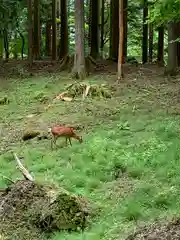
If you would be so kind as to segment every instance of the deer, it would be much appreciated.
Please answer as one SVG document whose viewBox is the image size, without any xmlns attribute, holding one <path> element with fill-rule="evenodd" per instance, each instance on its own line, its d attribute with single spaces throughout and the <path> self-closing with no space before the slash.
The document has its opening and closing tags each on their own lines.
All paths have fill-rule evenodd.
<svg viewBox="0 0 180 240">
<path fill-rule="evenodd" d="M 59 124 L 59 126 L 55 126 L 48 129 L 48 133 L 51 133 L 52 134 L 51 149 L 53 145 L 53 142 L 56 146 L 56 142 L 58 138 L 60 138 L 64 137 L 66 140 L 66 147 L 68 144 L 68 139 L 70 144 L 72 147 L 71 138 L 77 139 L 81 144 L 83 141 L 82 137 L 77 135 L 75 132 L 73 127 L 60 126 Z"/>
</svg>

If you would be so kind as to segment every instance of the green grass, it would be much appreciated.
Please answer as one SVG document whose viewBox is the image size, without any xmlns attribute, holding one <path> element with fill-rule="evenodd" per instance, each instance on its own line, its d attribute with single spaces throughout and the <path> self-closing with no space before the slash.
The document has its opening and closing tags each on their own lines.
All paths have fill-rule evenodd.
<svg viewBox="0 0 180 240">
<path fill-rule="evenodd" d="M 0 96 L 7 95 L 11 101 L 8 106 L 1 106 L 1 148 L 0 165 L 1 173 L 13 179 L 22 178 L 16 169 L 15 162 L 10 151 L 14 151 L 25 158 L 25 163 L 38 181 L 52 182 L 61 186 L 74 193 L 83 195 L 99 209 L 99 214 L 92 219 L 92 223 L 84 233 L 57 233 L 50 239 L 55 240 L 65 239 L 70 240 L 123 239 L 137 224 L 150 222 L 158 218 L 169 217 L 180 214 L 180 191 L 179 187 L 180 181 L 180 138 L 179 133 L 180 117 L 168 114 L 165 108 L 161 107 L 167 104 L 168 109 L 175 106 L 169 105 L 168 96 L 163 97 L 165 92 L 169 91 L 170 86 L 163 86 L 158 93 L 150 89 L 146 95 L 142 88 L 128 87 L 124 86 L 123 90 L 110 100 L 86 99 L 83 103 L 80 98 L 73 102 L 69 103 L 57 101 L 49 110 L 45 111 L 44 107 L 49 103 L 40 103 L 36 96 L 42 92 L 48 97 L 50 102 L 56 93 L 63 91 L 65 85 L 71 82 L 63 75 L 59 77 L 46 78 L 40 77 L 28 79 L 19 82 L 11 80 L 8 85 L 1 89 Z M 84 141 L 82 145 L 73 140 L 73 147 L 65 147 L 63 139 L 58 141 L 59 148 L 51 150 L 49 140 L 40 141 L 32 140 L 27 143 L 22 142 L 20 138 L 25 128 L 40 127 L 45 131 L 50 125 L 57 122 L 74 125 L 81 125 L 82 129 L 80 133 L 83 137 Z M 31 120 L 25 117 L 34 112 L 41 113 Z M 0 188 L 7 186 L 5 180 L 0 178 Z M 160 100 L 156 101 L 157 93 Z M 134 112 L 133 105 L 137 105 Z M 118 171 L 121 174 L 117 177 Z M 97 81 L 95 77 L 92 81 Z"/>
</svg>

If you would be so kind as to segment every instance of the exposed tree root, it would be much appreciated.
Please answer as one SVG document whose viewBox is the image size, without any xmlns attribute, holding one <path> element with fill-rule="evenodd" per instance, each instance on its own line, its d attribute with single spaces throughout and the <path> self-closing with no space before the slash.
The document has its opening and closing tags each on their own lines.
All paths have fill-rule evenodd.
<svg viewBox="0 0 180 240">
<path fill-rule="evenodd" d="M 59 67 L 62 72 L 65 68 L 66 69 L 67 66 L 70 60 L 70 58 L 67 54 L 65 57 L 61 59 L 60 63 L 60 67 Z"/>
<path fill-rule="evenodd" d="M 72 70 L 74 67 L 74 55 L 70 56 L 66 55 L 68 56 L 66 56 L 60 60 L 60 64 L 59 69 L 62 71 L 66 69 L 67 70 L 70 72 L 72 71 L 72 77 L 75 78 L 79 79 L 84 78 L 84 73 L 83 76 L 77 76 L 80 75 L 75 72 L 77 71 Z M 93 57 L 89 55 L 89 56 L 85 58 L 86 72 L 87 76 L 89 73 L 89 72 L 93 72 L 94 70 L 95 69 L 99 67 L 99 65 Z"/>
</svg>

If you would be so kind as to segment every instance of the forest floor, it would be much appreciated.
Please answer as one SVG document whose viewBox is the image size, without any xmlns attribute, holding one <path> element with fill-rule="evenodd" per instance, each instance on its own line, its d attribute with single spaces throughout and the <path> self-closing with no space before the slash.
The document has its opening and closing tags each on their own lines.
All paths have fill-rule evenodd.
<svg viewBox="0 0 180 240">
<path fill-rule="evenodd" d="M 26 165 L 38 181 L 53 182 L 76 194 L 82 194 L 91 202 L 100 209 L 99 214 L 92 219 L 92 224 L 82 233 L 57 233 L 50 239 L 55 240 L 65 239 L 69 240 L 74 239 L 99 240 L 124 239 L 140 226 L 149 224 L 162 219 L 167 223 L 175 216 L 180 216 L 180 161 L 180 78 L 167 79 L 162 76 L 162 69 L 148 66 L 141 69 L 137 68 L 126 71 L 126 76 L 124 80 L 112 94 L 112 98 L 108 99 L 95 97 L 86 97 L 84 102 L 80 96 L 69 102 L 56 100 L 51 107 L 46 108 L 56 95 L 64 91 L 66 85 L 72 83 L 70 76 L 65 72 L 58 74 L 40 75 L 24 78 L 0 78 L 0 98 L 6 96 L 11 101 L 6 105 L 0 105 L 0 134 L 1 138 L 0 153 L 0 173 L 13 179 L 20 178 L 11 151 L 16 152 L 18 156 L 23 157 Z M 39 140 L 33 139 L 23 143 L 21 139 L 23 132 L 27 129 L 40 129 L 44 131 L 55 123 L 64 124 L 77 127 L 77 133 L 83 136 L 84 143 L 80 144 L 73 139 L 72 146 L 66 147 L 63 139 L 58 141 L 59 147 L 51 150 L 50 140 Z M 86 82 L 91 83 L 113 85 L 117 76 L 106 72 L 90 76 Z M 180 229 L 178 224 L 175 238 L 173 230 L 171 239 L 179 239 Z M 150 239 L 167 239 L 168 233 L 164 229 L 162 238 L 155 237 Z M 6 187 L 6 183 L 4 179 L 0 177 L 0 188 Z M 150 232 L 151 237 L 161 226 L 157 222 L 157 229 Z M 42 93 L 45 97 L 43 102 L 38 98 Z M 135 236 L 130 239 L 144 239 Z"/>
</svg>

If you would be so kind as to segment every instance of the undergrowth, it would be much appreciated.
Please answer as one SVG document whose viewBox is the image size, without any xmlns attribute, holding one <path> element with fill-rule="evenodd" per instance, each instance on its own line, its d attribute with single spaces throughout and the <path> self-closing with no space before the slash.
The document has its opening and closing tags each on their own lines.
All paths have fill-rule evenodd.
<svg viewBox="0 0 180 240">
<path fill-rule="evenodd" d="M 83 101 L 77 98 L 72 102 L 56 101 L 51 108 L 45 110 L 46 105 L 52 102 L 53 97 L 63 91 L 65 85 L 71 83 L 64 74 L 61 77 L 45 78 L 34 78 L 8 83 L 8 86 L 1 89 L 0 96 L 7 95 L 10 101 L 8 105 L 0 106 L 1 110 L 1 137 L 2 141 L 1 148 L 0 164 L 1 174 L 15 179 L 21 177 L 15 167 L 15 163 L 11 151 L 15 151 L 18 155 L 24 158 L 23 162 L 33 174 L 38 181 L 52 182 L 61 186 L 74 193 L 83 195 L 99 209 L 93 218 L 90 226 L 82 233 L 57 233 L 51 237 L 52 240 L 101 239 L 123 239 L 138 224 L 150 222 L 158 218 L 169 217 L 180 214 L 180 192 L 179 188 L 180 180 L 180 138 L 179 133 L 180 119 L 178 115 L 174 116 L 167 113 L 166 109 L 161 107 L 161 103 L 156 103 L 155 92 L 149 90 L 147 95 L 139 88 L 126 88 L 114 95 L 113 99 L 92 99 L 88 98 Z M 51 150 L 49 139 L 38 141 L 34 139 L 27 142 L 21 141 L 21 131 L 27 128 L 39 127 L 45 130 L 53 124 L 60 123 L 82 126 L 76 131 L 83 136 L 83 145 L 73 140 L 73 146 L 66 147 L 63 139 L 58 141 L 59 147 Z M 167 85 L 157 94 L 163 105 L 167 103 L 167 95 L 163 98 L 164 92 L 169 90 Z M 42 92 L 46 97 L 46 102 L 38 101 L 37 95 Z M 0 188 L 6 187 L 6 181 L 1 177 L 0 182 Z M 26 118 L 31 113 L 36 114 L 31 118 Z M 96 78 L 91 81 L 97 82 Z"/>
</svg>

